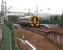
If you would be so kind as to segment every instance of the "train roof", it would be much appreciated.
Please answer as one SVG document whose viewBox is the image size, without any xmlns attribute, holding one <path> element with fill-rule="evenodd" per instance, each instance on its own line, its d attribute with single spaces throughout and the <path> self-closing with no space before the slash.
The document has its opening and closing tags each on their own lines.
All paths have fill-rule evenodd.
<svg viewBox="0 0 63 50">
<path fill-rule="evenodd" d="M 24 18 L 30 18 L 32 16 L 26 16 L 22 17 L 19 17 L 19 19 Z"/>
</svg>

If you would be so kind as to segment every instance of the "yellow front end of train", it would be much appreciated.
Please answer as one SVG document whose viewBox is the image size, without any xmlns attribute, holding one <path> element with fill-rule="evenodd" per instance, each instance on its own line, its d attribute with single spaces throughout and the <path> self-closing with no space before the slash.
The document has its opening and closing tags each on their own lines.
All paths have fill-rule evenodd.
<svg viewBox="0 0 63 50">
<path fill-rule="evenodd" d="M 32 16 L 30 19 L 31 28 L 32 27 L 38 27 L 39 25 L 39 18 L 36 16 Z"/>
</svg>

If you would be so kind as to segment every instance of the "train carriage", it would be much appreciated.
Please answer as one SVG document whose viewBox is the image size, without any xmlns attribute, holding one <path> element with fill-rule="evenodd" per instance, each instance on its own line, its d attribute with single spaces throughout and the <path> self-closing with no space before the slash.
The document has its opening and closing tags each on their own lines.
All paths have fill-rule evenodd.
<svg viewBox="0 0 63 50">
<path fill-rule="evenodd" d="M 22 26 L 27 27 L 38 27 L 39 25 L 39 18 L 36 16 L 25 16 L 27 17 L 23 17 L 19 18 L 19 19 L 18 23 Z"/>
</svg>

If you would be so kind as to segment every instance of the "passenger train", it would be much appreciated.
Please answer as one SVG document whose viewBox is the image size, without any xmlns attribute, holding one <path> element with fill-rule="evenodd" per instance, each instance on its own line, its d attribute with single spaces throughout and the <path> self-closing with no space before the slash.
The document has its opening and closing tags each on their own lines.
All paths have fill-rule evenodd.
<svg viewBox="0 0 63 50">
<path fill-rule="evenodd" d="M 25 17 L 20 17 L 18 21 L 18 22 L 21 26 L 30 27 L 39 27 L 39 17 L 37 16 L 27 16 Z"/>
</svg>

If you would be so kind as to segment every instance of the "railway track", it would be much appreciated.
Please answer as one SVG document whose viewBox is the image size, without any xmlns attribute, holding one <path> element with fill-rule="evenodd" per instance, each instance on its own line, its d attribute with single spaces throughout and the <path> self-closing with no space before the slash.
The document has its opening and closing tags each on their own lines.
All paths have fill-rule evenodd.
<svg viewBox="0 0 63 50">
<path fill-rule="evenodd" d="M 59 33 L 56 29 L 48 28 L 43 29 L 45 28 L 29 28 L 27 27 L 23 29 L 30 31 L 31 31 L 38 34 L 45 36 L 46 36 L 47 33 L 51 33 L 51 32 L 55 33 Z"/>
<path fill-rule="evenodd" d="M 47 38 L 46 40 L 44 39 L 48 37 L 43 36 L 42 32 L 43 33 L 47 33 L 45 32 L 42 30 L 41 31 L 42 27 L 41 29 L 39 28 L 24 28 L 25 31 L 22 31 L 26 33 L 24 33 L 28 40 L 33 44 L 34 44 L 35 47 L 39 50 L 62 50 L 54 45 L 56 44 L 54 44 L 49 41 L 48 40 Z M 52 30 L 54 30 L 53 28 Z M 41 34 L 41 35 L 40 36 L 40 34 Z"/>
<path fill-rule="evenodd" d="M 45 36 L 46 33 L 44 31 L 40 30 L 37 28 L 25 28 L 23 29 L 28 30 L 41 35 Z"/>
</svg>

